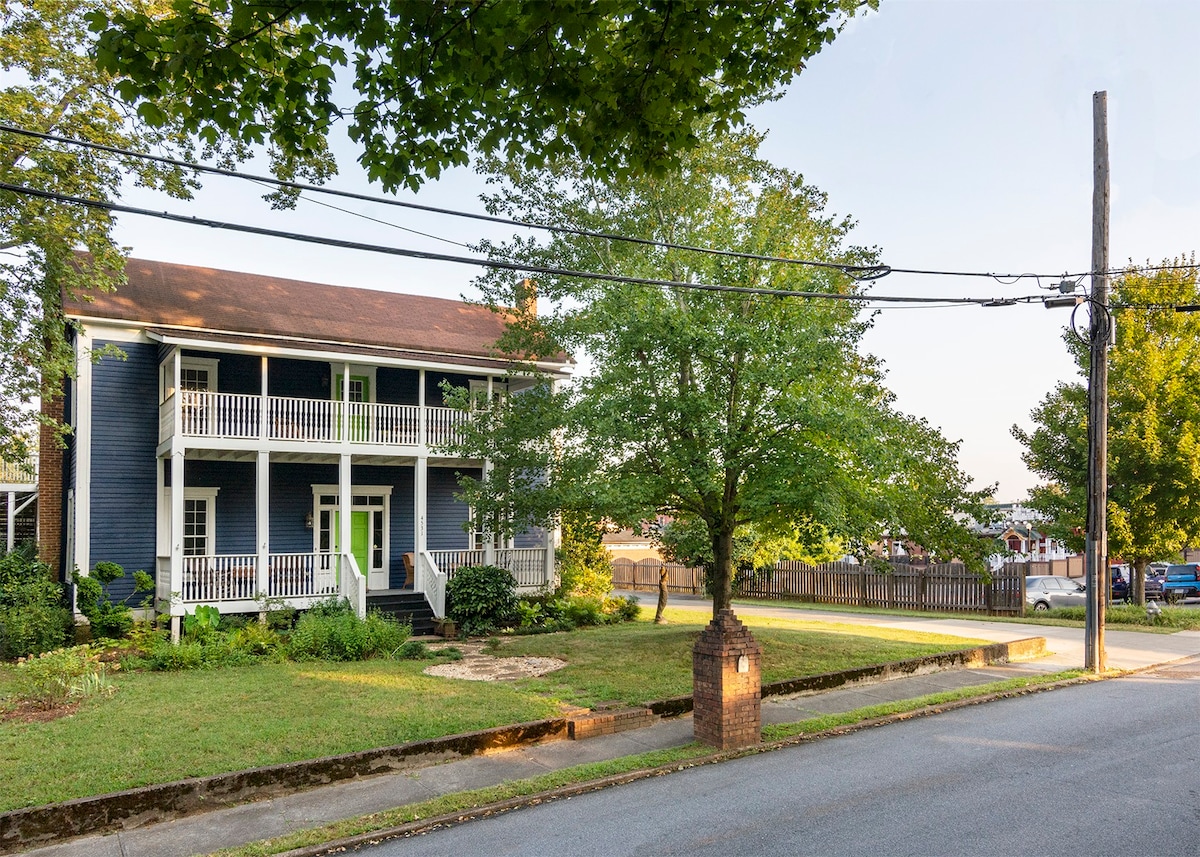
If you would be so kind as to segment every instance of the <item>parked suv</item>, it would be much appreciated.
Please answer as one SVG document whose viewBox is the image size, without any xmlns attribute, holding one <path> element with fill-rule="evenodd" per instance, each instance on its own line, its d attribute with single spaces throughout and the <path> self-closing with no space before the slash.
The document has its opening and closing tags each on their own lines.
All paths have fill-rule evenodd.
<svg viewBox="0 0 1200 857">
<path fill-rule="evenodd" d="M 1186 563 L 1172 565 L 1167 568 L 1163 588 L 1163 596 L 1169 602 L 1173 603 L 1183 598 L 1194 597 L 1200 597 L 1200 563 Z"/>
</svg>

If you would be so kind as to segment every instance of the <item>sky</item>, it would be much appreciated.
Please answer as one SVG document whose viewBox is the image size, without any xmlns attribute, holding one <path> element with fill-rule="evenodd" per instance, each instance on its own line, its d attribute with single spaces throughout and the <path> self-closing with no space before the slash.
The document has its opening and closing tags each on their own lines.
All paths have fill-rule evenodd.
<svg viewBox="0 0 1200 857">
<path fill-rule="evenodd" d="M 829 194 L 828 211 L 857 220 L 852 242 L 878 248 L 883 262 L 899 269 L 1046 274 L 1040 281 L 891 274 L 873 287 L 876 294 L 1008 298 L 1048 294 L 1060 274 L 1090 269 L 1093 166 L 1093 92 L 1106 91 L 1111 184 L 1110 261 L 1113 267 L 1190 255 L 1200 243 L 1200 57 L 1192 42 L 1200 27 L 1200 2 L 1184 0 L 882 0 L 880 10 L 856 18 L 777 99 L 749 112 L 750 124 L 770 134 L 760 153 Z M 1071 311 L 1034 305 L 890 308 L 878 312 L 863 347 L 882 360 L 898 408 L 926 420 L 960 445 L 960 465 L 979 488 L 994 486 L 998 501 L 1020 501 L 1039 480 L 1024 465 L 1011 426 L 1030 427 L 1029 413 L 1058 383 L 1080 379 L 1061 339 Z M 337 284 L 458 298 L 475 296 L 473 267 L 412 260 L 231 233 L 125 215 L 116 235 L 138 257 Z M 124 201 L 154 209 L 451 254 L 465 253 L 456 243 L 506 237 L 512 230 L 370 204 L 323 198 L 334 205 L 388 221 L 387 226 L 304 201 L 295 212 L 273 212 L 250 183 L 210 177 L 194 202 L 185 204 L 131 188 Z M 464 168 L 401 198 L 426 205 L 480 211 L 481 178 Z M 340 173 L 329 186 L 378 194 L 357 169 L 351 144 L 336 145 Z"/>
</svg>

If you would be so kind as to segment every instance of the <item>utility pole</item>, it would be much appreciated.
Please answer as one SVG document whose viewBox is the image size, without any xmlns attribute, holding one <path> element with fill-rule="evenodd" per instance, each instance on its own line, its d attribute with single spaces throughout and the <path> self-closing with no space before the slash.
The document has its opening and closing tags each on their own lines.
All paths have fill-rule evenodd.
<svg viewBox="0 0 1200 857">
<path fill-rule="evenodd" d="M 1106 518 L 1107 490 L 1107 418 L 1108 402 L 1107 361 L 1112 319 L 1108 307 L 1108 278 L 1109 188 L 1106 91 L 1093 93 L 1094 169 L 1090 314 L 1089 409 L 1088 430 L 1089 459 L 1088 466 L 1088 502 L 1086 544 L 1086 574 L 1087 590 L 1085 636 L 1085 669 L 1099 674 L 1106 669 L 1104 643 L 1105 604 L 1109 596 Z"/>
</svg>

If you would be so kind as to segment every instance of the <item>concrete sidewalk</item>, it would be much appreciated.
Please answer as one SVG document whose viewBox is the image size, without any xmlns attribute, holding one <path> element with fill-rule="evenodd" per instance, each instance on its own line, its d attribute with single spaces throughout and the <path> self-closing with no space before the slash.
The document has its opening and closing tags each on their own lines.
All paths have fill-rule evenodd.
<svg viewBox="0 0 1200 857">
<path fill-rule="evenodd" d="M 561 740 L 315 788 L 289 796 L 252 803 L 106 835 L 90 836 L 24 853 L 45 857 L 183 857 L 217 850 L 426 800 L 437 796 L 517 780 L 576 765 L 686 745 L 692 741 L 692 717 L 660 720 L 645 728 L 581 741 Z M 818 715 L 845 712 L 880 703 L 911 699 L 937 692 L 985 684 L 1021 675 L 1078 667 L 1082 662 L 1082 633 L 1075 629 L 964 620 L 919 620 L 758 606 L 734 605 L 739 614 L 784 616 L 841 624 L 887 625 L 1002 642 L 1034 636 L 1045 636 L 1054 655 L 1028 663 L 957 670 L 900 678 L 875 684 L 853 686 L 811 695 L 767 698 L 762 707 L 764 725 L 795 722 Z M 1110 667 L 1136 669 L 1200 654 L 1200 632 L 1167 635 L 1109 632 Z M 672 606 L 711 611 L 711 605 L 702 599 L 672 596 Z"/>
</svg>

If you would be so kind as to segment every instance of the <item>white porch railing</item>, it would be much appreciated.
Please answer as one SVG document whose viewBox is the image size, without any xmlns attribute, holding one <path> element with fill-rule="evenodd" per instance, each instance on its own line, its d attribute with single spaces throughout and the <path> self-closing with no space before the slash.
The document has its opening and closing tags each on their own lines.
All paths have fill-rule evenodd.
<svg viewBox="0 0 1200 857">
<path fill-rule="evenodd" d="M 520 548 L 516 549 L 495 549 L 494 565 L 510 571 L 519 590 L 533 590 L 545 588 L 551 582 L 546 548 Z M 435 566 L 450 578 L 459 567 L 485 564 L 485 551 L 481 550 L 444 550 L 428 552 Z"/>
<path fill-rule="evenodd" d="M 162 598 L 178 592 L 180 605 L 211 604 L 255 601 L 264 596 L 283 599 L 302 608 L 320 599 L 336 596 L 347 598 L 360 616 L 366 616 L 366 582 L 352 556 L 326 553 L 277 553 L 269 555 L 266 591 L 258 586 L 257 555 L 213 555 L 184 557 L 181 577 L 176 590 L 170 579 L 168 561 L 164 561 L 158 571 L 157 595 Z"/>
<path fill-rule="evenodd" d="M 431 552 L 425 551 L 417 557 L 418 568 L 416 584 L 423 593 L 436 619 L 444 619 L 446 615 L 445 601 L 446 585 L 448 578 L 448 574 L 440 570 Z"/>
<path fill-rule="evenodd" d="M 186 437 L 252 439 L 263 436 L 263 416 L 265 412 L 267 439 L 281 441 L 338 442 L 342 439 L 344 402 L 331 400 L 268 396 L 264 402 L 262 396 L 198 391 L 180 391 L 180 425 L 175 424 L 174 395 L 159 407 L 159 442 L 169 439 L 177 431 Z M 389 446 L 414 446 L 419 443 L 422 409 L 417 405 L 353 402 L 349 404 L 349 438 L 350 443 Z M 426 443 L 432 447 L 445 446 L 456 441 L 458 429 L 470 415 L 453 408 L 425 407 Z"/>
<path fill-rule="evenodd" d="M 257 556 L 253 554 L 245 555 L 184 556 L 183 563 L 180 596 L 183 604 L 218 604 L 222 602 L 253 600 L 257 594 L 256 577 Z"/>
<path fill-rule="evenodd" d="M 37 482 L 38 458 L 35 454 L 23 461 L 13 462 L 0 460 L 0 484 L 13 485 L 35 485 Z"/>
<path fill-rule="evenodd" d="M 360 619 L 366 617 L 366 602 L 367 584 L 365 576 L 361 573 L 352 554 L 344 553 L 337 556 L 340 568 L 338 593 L 340 597 L 347 599 Z"/>
</svg>

